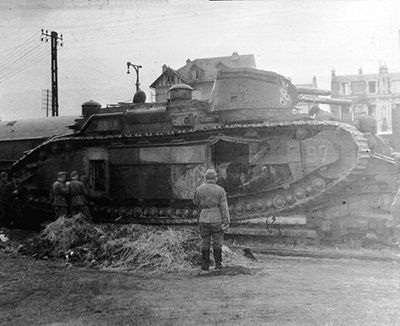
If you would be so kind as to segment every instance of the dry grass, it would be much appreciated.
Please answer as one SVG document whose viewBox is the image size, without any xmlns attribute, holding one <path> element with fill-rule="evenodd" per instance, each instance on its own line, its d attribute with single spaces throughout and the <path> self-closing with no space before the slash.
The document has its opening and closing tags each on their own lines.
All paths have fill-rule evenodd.
<svg viewBox="0 0 400 326">
<path fill-rule="evenodd" d="M 55 257 L 63 257 L 70 263 L 78 263 L 105 269 L 153 273 L 175 273 L 197 269 L 200 264 L 201 239 L 196 229 L 175 229 L 162 227 L 146 226 L 135 224 L 118 225 L 114 224 L 106 224 L 96 225 L 89 223 L 79 215 L 70 218 L 62 217 L 46 226 L 33 243 L 38 248 L 45 249 L 46 256 Z M 242 252 L 234 252 L 225 247 L 223 248 L 224 263 L 232 265 L 248 267 L 255 264 L 244 257 Z"/>
</svg>

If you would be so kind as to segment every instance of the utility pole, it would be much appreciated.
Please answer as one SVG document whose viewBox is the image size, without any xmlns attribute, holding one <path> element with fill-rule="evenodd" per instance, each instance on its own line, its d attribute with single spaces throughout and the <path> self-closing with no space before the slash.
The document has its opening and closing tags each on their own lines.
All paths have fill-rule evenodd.
<svg viewBox="0 0 400 326">
<path fill-rule="evenodd" d="M 143 67 L 141 65 L 137 65 L 130 63 L 132 62 L 127 62 L 127 74 L 130 74 L 129 67 L 130 69 L 130 66 L 134 68 L 136 72 L 137 77 L 136 84 L 136 92 L 139 91 L 139 85 L 140 87 L 139 78 L 139 69 Z"/>
<path fill-rule="evenodd" d="M 58 77 L 57 54 L 57 48 L 58 42 L 60 39 L 60 46 L 63 46 L 63 38 L 62 34 L 58 38 L 58 33 L 52 30 L 50 34 L 48 30 L 42 30 L 42 35 L 41 40 L 48 42 L 48 38 L 51 37 L 51 67 L 52 89 L 52 116 L 58 116 Z"/>
</svg>

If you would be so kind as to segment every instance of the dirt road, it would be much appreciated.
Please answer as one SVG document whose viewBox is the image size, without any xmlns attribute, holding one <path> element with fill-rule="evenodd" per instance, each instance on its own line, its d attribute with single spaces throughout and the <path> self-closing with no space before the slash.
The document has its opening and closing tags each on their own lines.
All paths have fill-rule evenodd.
<svg viewBox="0 0 400 326">
<path fill-rule="evenodd" d="M 13 257 L 0 252 L 0 325 L 14 326 L 43 325 L 50 326 L 83 325 L 109 326 L 128 325 L 326 325 L 400 325 L 400 264 L 373 261 L 262 257 L 254 275 L 199 276 L 197 271 L 177 275 L 147 276 L 128 273 L 112 272 L 67 266 L 61 263 L 33 259 L 19 256 Z"/>
</svg>

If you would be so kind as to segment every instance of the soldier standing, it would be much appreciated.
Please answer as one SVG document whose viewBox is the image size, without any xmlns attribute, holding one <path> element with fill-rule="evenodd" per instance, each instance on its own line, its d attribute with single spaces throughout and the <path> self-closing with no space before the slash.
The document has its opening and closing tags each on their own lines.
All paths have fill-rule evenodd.
<svg viewBox="0 0 400 326">
<path fill-rule="evenodd" d="M 55 214 L 56 219 L 62 216 L 68 216 L 68 198 L 67 198 L 69 191 L 68 185 L 66 184 L 67 172 L 59 172 L 57 176 L 57 180 L 53 183 L 52 188 L 53 203 Z"/>
<path fill-rule="evenodd" d="M 208 169 L 205 174 L 205 183 L 198 187 L 195 192 L 193 201 L 195 205 L 200 206 L 201 210 L 199 221 L 200 235 L 202 239 L 202 265 L 201 269 L 206 271 L 209 270 L 210 262 L 210 253 L 211 243 L 213 243 L 213 250 L 215 263 L 217 269 L 221 269 L 223 267 L 222 262 L 222 248 L 223 244 L 224 230 L 229 226 L 230 220 L 226 195 L 225 190 L 216 184 L 217 178 L 217 173 L 212 169 Z"/>
<path fill-rule="evenodd" d="M 81 213 L 83 214 L 84 218 L 90 222 L 92 221 L 92 217 L 88 208 L 87 203 L 86 197 L 87 195 L 87 191 L 85 185 L 80 181 L 78 179 L 79 176 L 77 171 L 73 171 L 71 174 L 71 181 L 68 182 L 69 186 L 69 192 L 71 212 L 74 215 Z"/>
</svg>

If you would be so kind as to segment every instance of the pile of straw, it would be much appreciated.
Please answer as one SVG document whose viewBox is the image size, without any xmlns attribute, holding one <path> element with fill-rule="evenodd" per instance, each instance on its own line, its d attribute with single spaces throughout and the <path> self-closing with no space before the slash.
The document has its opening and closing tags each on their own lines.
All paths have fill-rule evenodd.
<svg viewBox="0 0 400 326">
<path fill-rule="evenodd" d="M 37 248 L 46 249 L 46 256 L 53 257 L 63 257 L 70 263 L 81 263 L 104 269 L 120 270 L 153 273 L 177 272 L 188 271 L 199 267 L 201 260 L 201 240 L 197 230 L 185 229 L 179 229 L 131 224 L 122 225 L 112 224 L 105 224 L 95 225 L 88 222 L 82 216 L 78 215 L 71 218 L 62 217 L 47 226 L 33 242 Z M 224 254 L 224 262 L 244 266 L 252 265 L 242 254 L 233 252 L 225 247 Z"/>
</svg>

